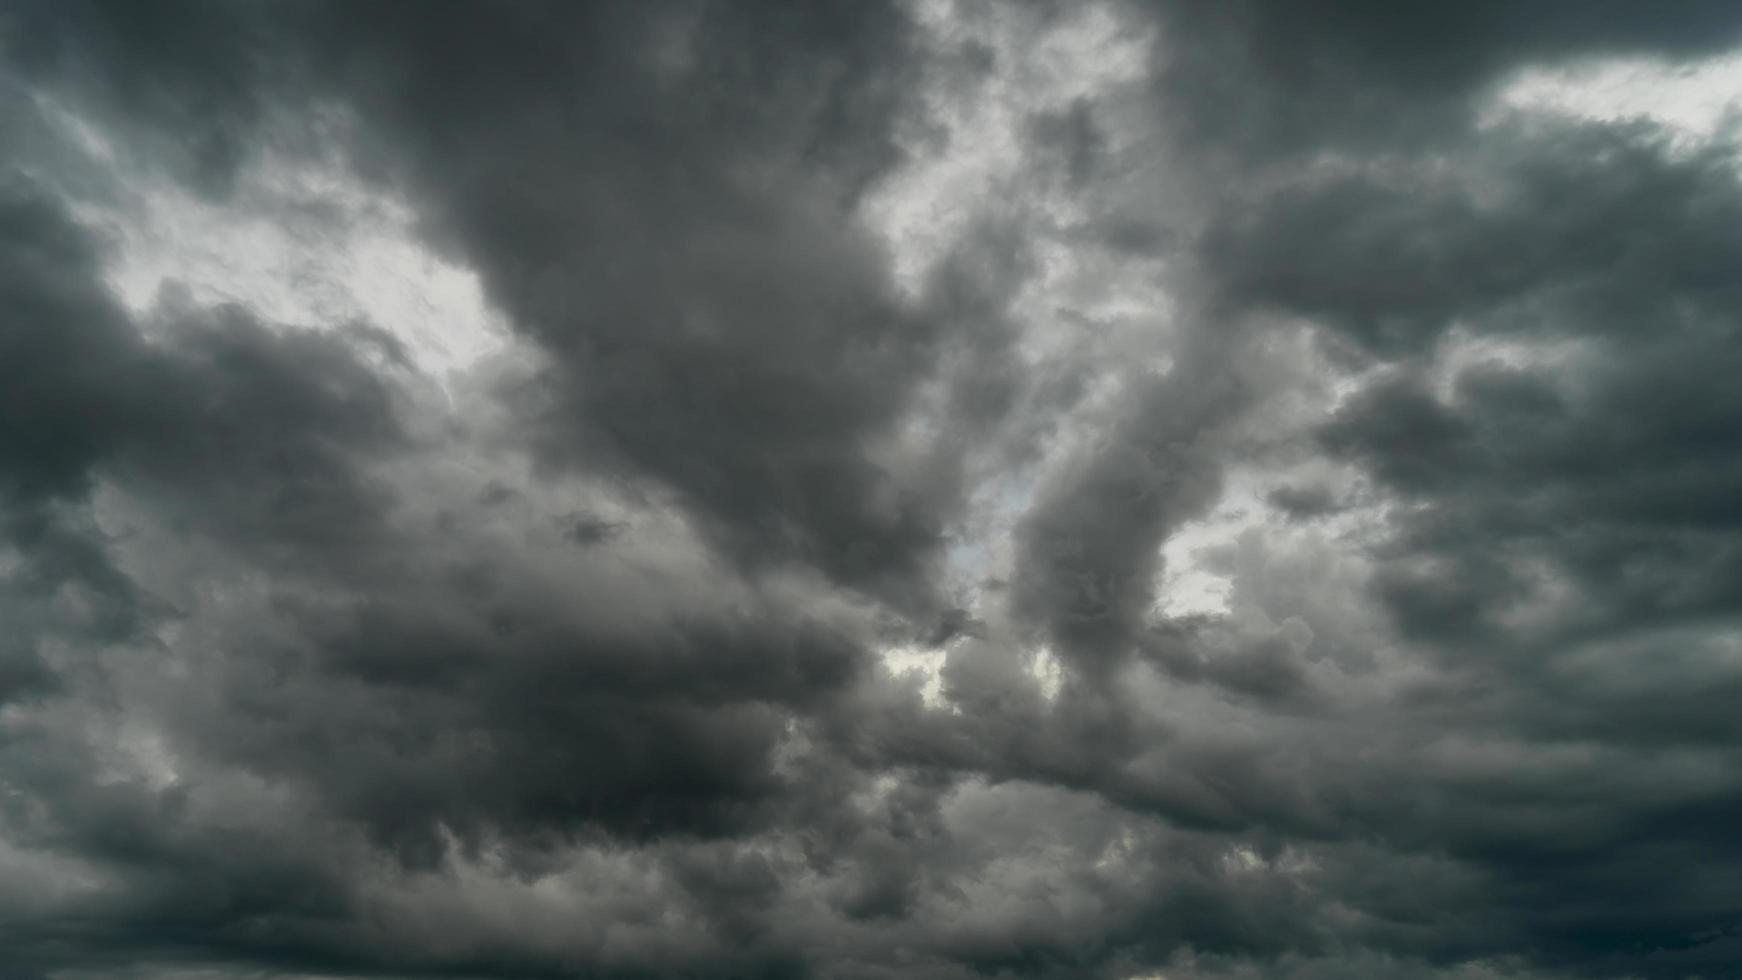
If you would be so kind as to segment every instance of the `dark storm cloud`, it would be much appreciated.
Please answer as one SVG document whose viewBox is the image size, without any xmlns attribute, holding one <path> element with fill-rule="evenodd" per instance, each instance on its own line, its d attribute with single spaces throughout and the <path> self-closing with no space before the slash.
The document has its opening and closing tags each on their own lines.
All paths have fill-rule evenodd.
<svg viewBox="0 0 1742 980">
<path fill-rule="evenodd" d="M 110 377 L 125 377 L 143 353 L 135 349 L 124 318 L 95 288 L 96 254 L 90 242 L 54 203 L 16 180 L 5 189 L 5 297 L 12 316 L 6 336 L 7 404 L 5 437 L 7 494 L 16 501 L 35 501 L 80 494 L 85 489 L 88 469 L 118 438 L 116 430 L 126 423 L 125 394 L 104 383 Z M 58 329 L 34 328 L 37 323 L 54 323 Z"/>
<path fill-rule="evenodd" d="M 878 5 L 849 4 L 784 10 L 776 5 L 648 12 L 626 7 L 531 10 L 483 23 L 461 11 L 399 23 L 403 8 L 340 38 L 330 56 L 355 72 L 364 108 L 396 132 L 388 154 L 412 151 L 401 163 L 515 320 L 560 353 L 541 439 L 553 455 L 642 470 L 674 487 L 743 556 L 796 557 L 860 584 L 912 573 L 940 532 L 923 502 L 865 459 L 866 443 L 883 435 L 924 363 L 930 327 L 897 309 L 878 273 L 879 259 L 842 212 L 859 183 L 890 157 L 879 136 L 894 95 L 888 58 L 902 44 L 900 20 Z"/>
<path fill-rule="evenodd" d="M 1223 289 L 1240 302 L 1271 305 L 1334 323 L 1353 340 L 1382 354 L 1421 350 L 1462 317 L 1471 329 L 1533 334 L 1656 332 L 1666 309 L 1680 304 L 1688 316 L 1733 319 L 1738 288 L 1732 273 L 1742 243 L 1727 144 L 1673 160 L 1665 137 L 1650 126 L 1592 127 L 1541 125 L 1521 130 L 1499 127 L 1487 133 L 1481 149 L 1458 155 L 1451 175 L 1429 162 L 1301 183 L 1268 196 L 1211 231 L 1206 247 L 1227 281 Z"/>
<path fill-rule="evenodd" d="M 1425 790 L 1424 837 L 1493 878 L 1495 899 L 1510 908 L 1556 909 L 1522 921 L 1538 963 L 1585 975 L 1720 976 L 1734 961 L 1722 939 L 1735 925 L 1738 894 L 1702 862 L 1730 863 L 1729 846 L 1708 836 L 1739 798 L 1730 713 L 1704 696 L 1735 689 L 1734 669 L 1710 651 L 1735 641 L 1738 410 L 1729 383 L 1737 350 L 1734 210 L 1741 202 L 1728 143 L 1682 153 L 1650 125 L 1505 124 L 1435 139 L 1419 158 L 1407 142 L 1341 176 L 1308 177 L 1228 208 L 1204 241 L 1226 301 L 1307 318 L 1392 367 L 1345 403 L 1317 436 L 1332 457 L 1357 462 L 1399 506 L 1368 586 L 1403 635 L 1462 682 L 1432 697 L 1437 724 L 1511 733 L 1495 764 L 1578 743 L 1611 760 L 1602 770 L 1424 773 L 1404 795 Z M 1730 28 L 1691 8 L 1642 30 L 1613 19 L 1575 26 L 1543 15 L 1539 34 L 1506 30 L 1489 46 L 1449 30 L 1375 54 L 1362 39 L 1378 22 L 1350 21 L 1322 65 L 1398 82 L 1380 95 L 1461 99 L 1519 52 L 1677 53 L 1728 42 Z M 1721 743 L 1721 760 L 1686 786 L 1624 798 L 1583 780 L 1646 780 L 1650 760 L 1702 753 Z M 1520 365 L 1481 356 L 1461 369 L 1443 363 L 1454 346 L 1491 340 L 1559 346 Z M 1453 784 L 1472 794 L 1459 803 L 1439 795 Z M 1478 945 L 1507 933 L 1496 924 Z"/>
<path fill-rule="evenodd" d="M 538 393 L 537 440 L 553 458 L 641 472 L 670 486 L 745 561 L 800 559 L 856 585 L 907 593 L 942 534 L 929 486 L 908 486 L 865 455 L 868 445 L 887 435 L 913 382 L 925 372 L 935 326 L 897 308 L 875 247 L 846 214 L 862 184 L 892 160 L 886 121 L 899 104 L 898 61 L 907 25 L 883 4 L 707 5 L 507 4 L 488 13 L 462 7 L 191 5 L 174 18 L 113 5 L 25 5 L 11 36 L 41 38 L 20 59 L 26 70 L 102 91 L 116 115 L 143 114 L 168 133 L 221 146 L 224 160 L 246 154 L 271 107 L 297 112 L 335 100 L 361 115 L 362 154 L 419 195 L 434 233 L 479 269 L 493 298 L 559 356 Z"/>
<path fill-rule="evenodd" d="M 436 552 L 426 571 L 406 567 L 405 558 L 441 542 L 393 536 L 392 497 L 369 470 L 411 447 L 397 420 L 393 352 L 376 368 L 362 356 L 382 353 L 375 338 L 267 331 L 238 312 L 160 304 L 148 325 L 132 321 L 96 278 L 93 243 L 55 204 L 20 187 L 6 199 L 6 296 L 23 316 L 9 321 L 8 539 L 28 560 L 5 580 L 14 631 L 8 645 L 8 697 L 40 697 L 59 684 L 89 685 L 84 667 L 49 668 L 37 648 L 56 641 L 152 662 L 131 667 L 180 677 L 144 695 L 176 698 L 175 736 L 210 761 L 307 789 L 299 804 L 357 825 L 399 862 L 424 868 L 442 860 L 445 833 L 475 851 L 486 832 L 536 852 L 594 830 L 636 839 L 721 834 L 768 825 L 797 790 L 769 768 L 789 710 L 851 677 L 861 656 L 853 640 L 824 624 L 790 620 L 782 606 L 669 609 L 668 620 L 636 623 L 634 584 L 586 615 L 548 605 L 531 583 L 481 557 Z M 43 731 L 21 726 L 6 745 L 21 843 L 93 864 L 121 880 L 123 907 L 112 909 L 110 930 L 59 941 L 53 921 L 14 924 L 20 955 L 81 959 L 109 945 L 201 959 L 230 948 L 284 966 L 366 968 L 376 954 L 353 948 L 347 927 L 299 926 L 296 918 L 346 915 L 354 886 L 308 851 L 310 840 L 275 864 L 233 854 L 239 843 L 193 817 L 183 793 L 122 782 L 94 795 L 75 789 L 101 766 L 76 736 L 45 721 Z M 114 565 L 112 535 L 91 522 L 92 490 L 99 479 L 130 491 L 169 535 L 212 544 L 259 572 L 281 575 L 261 604 L 180 648 L 161 649 L 148 624 L 175 624 L 192 611 L 144 594 Z M 227 936 L 258 915 L 291 920 L 250 941 Z M 176 897 L 215 881 L 233 897 L 215 905 Z M 68 587 L 86 597 L 73 621 L 61 609 Z M 163 934 L 203 933 L 189 946 Z"/>
<path fill-rule="evenodd" d="M 1728 379 L 1736 367 L 1737 286 L 1727 270 L 1742 256 L 1731 213 L 1741 205 L 1732 171 L 1710 159 L 1673 160 L 1663 146 L 1612 133 L 1595 140 L 1608 151 L 1590 162 L 1588 133 L 1549 143 L 1571 157 L 1553 164 L 1533 159 L 1501 175 L 1525 187 L 1500 214 L 1421 221 L 1408 216 L 1418 205 L 1386 196 L 1349 209 L 1351 222 L 1394 221 L 1422 238 L 1423 254 L 1394 250 L 1390 281 L 1467 283 L 1452 311 L 1426 283 L 1390 296 L 1319 298 L 1329 278 L 1315 279 L 1314 294 L 1254 290 L 1250 295 L 1316 316 L 1390 355 L 1439 343 L 1455 322 L 1472 334 L 1576 343 L 1557 365 L 1476 364 L 1459 371 L 1444 395 L 1407 368 L 1365 391 L 1332 420 L 1320 437 L 1333 453 L 1362 461 L 1383 483 L 1419 504 L 1410 540 L 1444 559 L 1418 574 L 1399 571 L 1388 588 L 1407 620 L 1426 629 L 1472 627 L 1531 587 L 1517 578 L 1514 559 L 1549 563 L 1553 574 L 1594 593 L 1580 617 L 1610 616 L 1642 626 L 1666 617 L 1728 612 L 1734 563 L 1736 404 Z M 1375 324 L 1418 317 L 1396 340 L 1377 340 Z M 1487 268 L 1524 272 L 1503 289 L 1483 288 Z M 1377 258 L 1357 245 L 1338 267 L 1359 269 Z M 1314 261 L 1341 249 L 1321 239 Z M 1630 566 L 1654 569 L 1645 576 L 1623 573 Z M 1495 546 L 1516 541 L 1516 555 Z"/>
<path fill-rule="evenodd" d="M 177 614 L 137 585 L 114 564 L 112 533 L 92 518 L 95 482 L 105 478 L 169 500 L 177 521 L 253 549 L 327 552 L 333 533 L 357 534 L 368 522 L 369 495 L 347 461 L 349 452 L 391 446 L 396 432 L 382 388 L 342 338 L 270 334 L 238 311 L 218 312 L 214 323 L 165 322 L 163 343 L 147 343 L 97 279 L 97 247 L 56 202 L 16 181 L 0 197 L 0 278 L 8 314 L 0 334 L 5 353 L 4 542 L 22 557 L 5 577 L 7 700 L 34 705 L 61 703 L 50 696 L 84 687 L 100 651 L 130 647 L 149 625 Z M 150 793 L 134 785 L 92 782 L 101 764 L 73 734 L 21 721 L 0 740 L 6 773 L 6 821 L 13 844 L 104 868 L 129 883 L 119 900 L 98 911 L 100 926 L 39 918 L 40 908 L 6 908 L 8 969 L 24 976 L 67 962 L 128 962 L 141 950 L 173 951 L 188 931 L 210 933 L 194 947 L 227 945 L 226 932 L 253 914 L 296 915 L 336 909 L 338 881 L 287 855 L 251 855 L 232 838 L 180 824 L 184 803 L 175 793 Z M 71 662 L 50 652 L 58 646 L 81 654 Z M 213 898 L 207 887 L 221 878 L 225 895 Z M 133 646 L 132 656 L 157 657 L 159 651 Z"/>
<path fill-rule="evenodd" d="M 375 491 L 353 471 L 351 452 L 388 447 L 399 438 L 387 390 L 343 340 L 328 336 L 271 334 L 240 311 L 164 311 L 163 344 L 148 344 L 97 280 L 97 247 L 56 203 L 28 184 L 15 181 L 0 196 L 0 287 L 8 312 L 3 344 L 4 528 L 22 558 L 11 582 L 13 596 L 47 605 L 66 588 L 80 589 L 84 640 L 122 640 L 138 623 L 144 599 L 108 558 L 104 532 L 91 521 L 87 503 L 99 472 L 165 500 L 171 520 L 207 522 L 212 532 L 268 552 L 329 554 L 348 544 L 362 545 L 379 502 Z M 28 661 L 41 609 L 18 608 L 7 641 L 11 662 Z M 42 628 L 72 628 L 63 611 Z"/>
<path fill-rule="evenodd" d="M 876 5 L 671 9 L 551 8 L 549 24 L 531 8 L 482 23 L 463 10 L 361 27 L 327 53 L 354 71 L 362 108 L 394 133 L 386 151 L 421 188 L 444 232 L 483 273 L 494 299 L 557 354 L 535 436 L 554 458 L 645 473 L 673 488 L 734 553 L 750 561 L 797 559 L 857 585 L 903 590 L 937 542 L 941 528 L 922 487 L 906 486 L 866 454 L 885 435 L 923 369 L 933 327 L 898 308 L 879 272 L 881 259 L 843 212 L 860 182 L 890 157 L 879 135 L 892 105 L 889 58 L 902 44 L 900 20 Z"/>
<path fill-rule="evenodd" d="M 785 709 L 813 707 L 816 698 L 850 679 L 859 655 L 851 640 L 817 624 L 784 622 L 777 611 L 704 616 L 675 609 L 657 633 L 639 637 L 594 609 L 587 620 L 552 621 L 552 611 L 500 601 L 467 603 L 442 589 L 422 596 L 400 584 L 401 593 L 284 610 L 288 620 L 254 624 L 261 646 L 289 641 L 304 647 L 272 650 L 279 662 L 313 661 L 299 688 L 252 675 L 249 663 L 232 680 L 258 710 L 282 716 L 277 737 L 255 745 L 250 718 L 218 717 L 210 722 L 236 731 L 192 733 L 232 747 L 249 769 L 303 779 L 416 863 L 440 860 L 443 829 L 468 840 L 489 829 L 535 846 L 595 828 L 638 839 L 678 833 L 714 836 L 763 826 L 791 787 L 771 767 L 770 756 L 784 733 Z M 330 755 L 345 745 L 348 761 L 336 767 Z M 436 617 L 427 610 L 443 602 L 456 612 Z M 420 763 L 408 764 L 400 755 L 411 747 Z"/>
<path fill-rule="evenodd" d="M 1189 336 L 1172 375 L 1139 389 L 1128 415 L 1084 465 L 1073 469 L 1026 515 L 1014 602 L 1052 635 L 1064 656 L 1093 675 L 1129 651 L 1153 603 L 1160 544 L 1185 521 L 1201 516 L 1220 494 L 1221 464 L 1216 442 L 1228 418 L 1245 400 L 1244 386 L 1230 348 L 1237 340 L 1211 329 Z"/>
<path fill-rule="evenodd" d="M 452 839 L 475 857 L 494 840 L 534 874 L 544 852 L 609 836 L 652 843 L 764 832 L 860 780 L 817 773 L 798 784 L 772 767 L 792 716 L 864 668 L 856 639 L 755 593 L 661 597 L 662 585 L 593 568 L 595 603 L 560 606 L 508 556 L 456 552 L 405 519 L 382 472 L 410 445 L 396 415 L 414 396 L 396 385 L 396 350 L 255 326 L 243 312 L 163 305 L 137 324 L 106 294 L 88 237 L 46 200 L 9 212 L 9 357 L 8 475 L 18 508 L 89 507 L 96 479 L 121 487 L 159 529 L 195 547 L 191 604 L 206 608 L 219 587 L 235 614 L 154 609 L 183 639 L 160 651 L 149 633 L 77 637 L 87 652 L 132 642 L 127 655 L 165 657 L 172 681 L 138 679 L 132 697 L 178 704 L 170 735 L 191 765 L 254 773 L 282 785 L 314 818 L 283 858 L 310 886 L 283 889 L 284 906 L 253 904 L 254 865 L 172 793 L 132 784 L 111 793 L 128 808 L 109 821 L 101 803 L 66 788 L 98 761 L 77 756 L 75 735 L 51 729 L 17 748 L 18 840 L 99 868 L 123 903 L 92 934 L 58 939 L 53 909 L 9 918 L 24 963 L 100 962 L 106 948 L 195 961 L 235 956 L 280 968 L 546 974 L 573 956 L 506 949 L 429 958 L 400 939 L 376 950 L 342 920 L 356 909 L 358 883 L 331 866 L 353 827 L 405 868 L 436 868 Z M 841 210 L 888 152 L 858 117 L 883 111 L 876 56 L 902 23 L 871 6 L 761 12 L 751 24 L 721 9 L 506 7 L 499 13 L 373 8 L 334 38 L 323 33 L 337 11 L 217 7 L 135 31 L 136 8 L 25 9 L 18 31 L 51 42 L 22 68 L 113 114 L 117 133 L 146 121 L 141 153 L 181 137 L 203 144 L 167 161 L 215 194 L 261 136 L 262 110 L 308 105 L 330 74 L 378 138 L 363 149 L 424 198 L 432 234 L 479 267 L 495 300 L 556 356 L 536 392 L 516 391 L 547 460 L 660 481 L 727 551 L 728 564 L 795 560 L 926 605 L 922 566 L 939 533 L 932 518 L 868 456 L 921 371 L 927 324 L 898 309 L 875 250 Z M 654 872 L 678 890 L 658 901 L 694 906 L 713 965 L 682 967 L 723 975 L 793 975 L 802 954 L 765 943 L 739 888 L 701 864 L 675 859 Z M 58 679 L 25 638 L 15 688 L 35 694 Z M 237 897 L 204 913 L 160 914 L 202 881 Z M 80 544 L 125 597 L 131 588 L 92 529 Z M 203 564 L 240 565 L 237 581 L 203 586 Z M 627 971 L 654 969 L 655 950 L 612 953 Z M 54 559 L 40 535 L 14 538 L 37 566 Z M 30 779 L 28 762 L 54 752 L 66 765 Z M 571 525 L 589 539 L 619 525 L 595 520 Z M 470 532 L 464 514 L 441 522 L 449 534 Z M 101 841 L 138 839 L 124 854 Z"/>
<path fill-rule="evenodd" d="M 995 203 L 907 296 L 859 207 L 910 151 L 931 80 L 967 93 L 1007 56 L 984 43 L 920 41 L 906 11 L 881 4 L 17 3 L 0 14 L 8 61 L 0 120 L 16 137 L 0 209 L 0 959 L 0 970 L 36 980 L 180 969 L 309 976 L 914 977 L 1718 977 L 1735 968 L 1742 777 L 1734 710 L 1742 572 L 1736 147 L 1678 145 L 1651 124 L 1480 118 L 1490 91 L 1516 70 L 1605 55 L 1696 58 L 1733 48 L 1742 29 L 1734 4 L 1137 4 L 1120 8 L 1158 36 L 1154 76 L 1113 104 L 1083 98 L 1018 122 L 1023 160 Z M 394 335 L 365 323 L 282 324 L 165 289 L 145 311 L 127 309 L 104 281 L 116 248 L 79 215 L 128 175 L 175 182 L 222 208 L 259 208 L 241 180 L 262 159 L 318 159 L 408 202 L 425 242 L 475 273 L 521 345 L 438 388 Z M 1063 353 L 1033 356 L 1020 333 L 1048 235 L 1098 263 L 1141 262 L 1175 305 L 1135 340 L 1081 317 Z M 1162 549 L 1241 492 L 1269 508 L 1243 536 L 1192 557 L 1229 582 L 1226 612 L 1165 613 Z M 1009 507 L 1007 580 L 963 589 L 946 576 L 991 486 Z M 936 690 L 877 663 L 885 646 L 941 658 Z M 63 111 L 102 136 L 113 176 L 55 122 Z M 1010 32 L 1040 36 L 1069 17 L 1013 6 Z M 1049 194 L 1081 204 L 1080 225 L 1053 227 Z"/>
<path fill-rule="evenodd" d="M 216 532 L 253 548 L 329 551 L 355 541 L 378 519 L 379 495 L 356 470 L 354 453 L 387 449 L 401 439 L 390 387 L 358 355 L 376 339 L 365 330 L 350 338 L 303 331 L 271 332 L 240 310 L 158 309 L 158 342 L 148 342 L 97 279 L 93 247 L 80 228 L 28 187 L 13 187 L 7 198 L 7 298 L 13 314 L 7 333 L 8 469 L 12 497 L 25 509 L 87 498 L 96 469 L 105 468 L 146 495 L 162 494 L 168 514 L 192 506 L 183 519 L 210 523 Z M 197 505 L 184 496 L 191 485 L 200 488 Z"/>
</svg>

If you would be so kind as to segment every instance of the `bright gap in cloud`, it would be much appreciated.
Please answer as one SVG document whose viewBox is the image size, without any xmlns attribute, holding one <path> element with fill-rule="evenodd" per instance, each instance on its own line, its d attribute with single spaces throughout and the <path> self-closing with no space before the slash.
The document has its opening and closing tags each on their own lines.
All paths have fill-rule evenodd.
<svg viewBox="0 0 1742 980">
<path fill-rule="evenodd" d="M 1243 533 L 1265 524 L 1270 510 L 1263 498 L 1263 488 L 1255 474 L 1231 474 L 1228 487 L 1214 510 L 1201 519 L 1183 524 L 1162 546 L 1162 565 L 1156 589 L 1158 611 L 1169 617 L 1228 614 L 1232 607 L 1233 569 L 1228 557 Z"/>
<path fill-rule="evenodd" d="M 921 682 L 920 693 L 923 702 L 929 707 L 935 708 L 944 706 L 941 672 L 947 655 L 943 649 L 928 649 L 915 646 L 890 647 L 882 651 L 882 658 L 887 669 L 896 676 L 917 675 Z"/>
<path fill-rule="evenodd" d="M 276 215 L 213 206 L 166 188 L 142 193 L 143 214 L 135 223 L 122 218 L 118 229 L 123 246 L 111 277 L 125 302 L 138 311 L 150 306 L 166 283 L 179 283 L 200 304 L 236 302 L 270 321 L 299 325 L 341 324 L 363 319 L 402 340 L 417 366 L 437 377 L 465 367 L 500 347 L 506 334 L 487 306 L 476 274 L 437 257 L 414 238 L 411 209 L 397 202 L 367 199 L 368 191 L 333 174 L 284 173 L 259 175 L 266 193 L 285 201 L 285 211 Z M 333 215 L 304 219 L 291 208 L 330 209 Z"/>
<path fill-rule="evenodd" d="M 1646 119 L 1666 127 L 1679 145 L 1687 146 L 1705 143 L 1742 122 L 1742 53 L 1680 65 L 1642 59 L 1600 59 L 1559 68 L 1533 68 L 1518 74 L 1498 92 L 1487 121 L 1496 122 L 1504 110 L 1546 112 L 1603 122 Z"/>
<path fill-rule="evenodd" d="M 1111 263 L 1102 255 L 1084 254 L 1079 229 L 1093 217 L 1084 202 L 1036 171 L 1029 128 L 1038 116 L 1094 103 L 1144 78 L 1153 37 L 1124 23 L 1109 4 L 1084 4 L 1055 19 L 1036 18 L 1020 8 L 942 0 L 916 0 L 907 7 L 929 54 L 922 92 L 924 124 L 904 145 L 909 159 L 867 201 L 862 218 L 887 243 L 896 284 L 911 299 L 921 299 L 932 273 L 987 220 L 1019 220 L 1040 265 L 1013 301 L 1007 314 L 1023 359 L 1036 364 L 1081 352 L 1087 332 L 1095 343 L 1135 330 L 1152 330 L 1171 310 L 1169 297 L 1155 286 L 1152 267 L 1142 262 Z M 1045 460 L 1021 472 L 990 475 L 972 496 L 974 514 L 950 553 L 950 576 L 973 607 L 983 581 L 1008 574 L 1012 533 L 1033 500 L 1035 483 L 1054 456 L 1069 456 L 1070 444 L 1059 444 Z M 944 706 L 940 677 L 945 651 L 898 646 L 882 653 L 887 670 L 897 675 L 919 672 L 926 704 Z M 1060 684 L 1060 667 L 1047 651 L 1036 651 L 1032 666 L 1042 690 L 1051 698 Z"/>
<path fill-rule="evenodd" d="M 432 252 L 417 238 L 415 209 L 337 167 L 266 158 L 244 170 L 233 193 L 237 204 L 202 199 L 167 180 L 120 174 L 122 162 L 97 130 L 70 112 L 46 105 L 47 113 L 96 164 L 117 170 L 117 184 L 130 192 L 118 206 L 84 203 L 75 209 L 80 219 L 107 235 L 116 246 L 106 276 L 122 302 L 137 314 L 150 310 L 166 287 L 179 289 L 201 305 L 237 303 L 269 322 L 317 328 L 365 321 L 399 338 L 418 367 L 439 379 L 501 348 L 509 335 L 500 317 L 489 307 L 478 275 Z"/>
<path fill-rule="evenodd" d="M 912 296 L 919 292 L 927 275 L 989 206 L 1001 205 L 1000 197 L 1023 168 L 1026 127 L 1033 113 L 1058 111 L 1141 77 L 1147 64 L 1148 36 L 1128 31 L 1105 4 L 1083 5 L 1031 37 L 1032 22 L 1019 9 L 967 4 L 954 0 L 918 0 L 909 7 L 931 53 L 933 72 L 923 94 L 927 127 L 921 138 L 904 141 L 911 160 L 867 202 L 867 217 L 890 245 L 897 281 Z M 959 63 L 974 44 L 991 52 L 987 69 L 970 85 L 962 76 L 974 70 Z M 1028 202 L 1063 217 L 1071 213 L 1069 202 L 1052 200 Z"/>
</svg>

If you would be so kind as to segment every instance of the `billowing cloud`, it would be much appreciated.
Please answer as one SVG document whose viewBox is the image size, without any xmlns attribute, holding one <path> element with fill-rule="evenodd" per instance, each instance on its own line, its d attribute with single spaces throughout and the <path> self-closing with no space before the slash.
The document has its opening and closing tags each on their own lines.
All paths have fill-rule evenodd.
<svg viewBox="0 0 1742 980">
<path fill-rule="evenodd" d="M 1026 3 L 128 3 L 15 1 L 0 12 L 0 975 L 36 980 L 268 977 L 1296 978 L 1368 976 L 1454 980 L 1722 977 L 1741 963 L 1742 636 L 1742 202 L 1733 79 L 1742 21 L 1734 4 Z"/>
</svg>

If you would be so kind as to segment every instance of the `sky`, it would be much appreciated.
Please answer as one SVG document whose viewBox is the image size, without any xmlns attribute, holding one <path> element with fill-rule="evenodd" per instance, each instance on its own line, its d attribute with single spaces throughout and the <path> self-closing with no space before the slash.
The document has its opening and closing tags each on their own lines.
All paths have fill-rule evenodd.
<svg viewBox="0 0 1742 980">
<path fill-rule="evenodd" d="M 1742 975 L 1742 153 L 1742 5 L 1729 0 L 1473 0 L 1435 5 L 1361 0 L 505 0 L 0 0 L 0 977 L 4 980 L 1337 980 L 1719 980 Z"/>
</svg>

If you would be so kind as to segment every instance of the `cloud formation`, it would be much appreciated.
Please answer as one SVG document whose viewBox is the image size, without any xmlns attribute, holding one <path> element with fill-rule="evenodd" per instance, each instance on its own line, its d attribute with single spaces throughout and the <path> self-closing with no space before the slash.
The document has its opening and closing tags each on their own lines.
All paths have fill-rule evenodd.
<svg viewBox="0 0 1742 980">
<path fill-rule="evenodd" d="M 391 3 L 15 1 L 0 10 L 0 975 L 25 980 L 398 977 L 1137 978 L 1712 979 L 1742 964 L 1742 721 L 1742 188 L 1735 114 L 1695 135 L 1651 107 L 1652 74 L 1721 79 L 1742 38 L 1734 3 L 1190 3 Z M 1643 112 L 1589 114 L 1508 94 L 1631 64 Z"/>
</svg>

